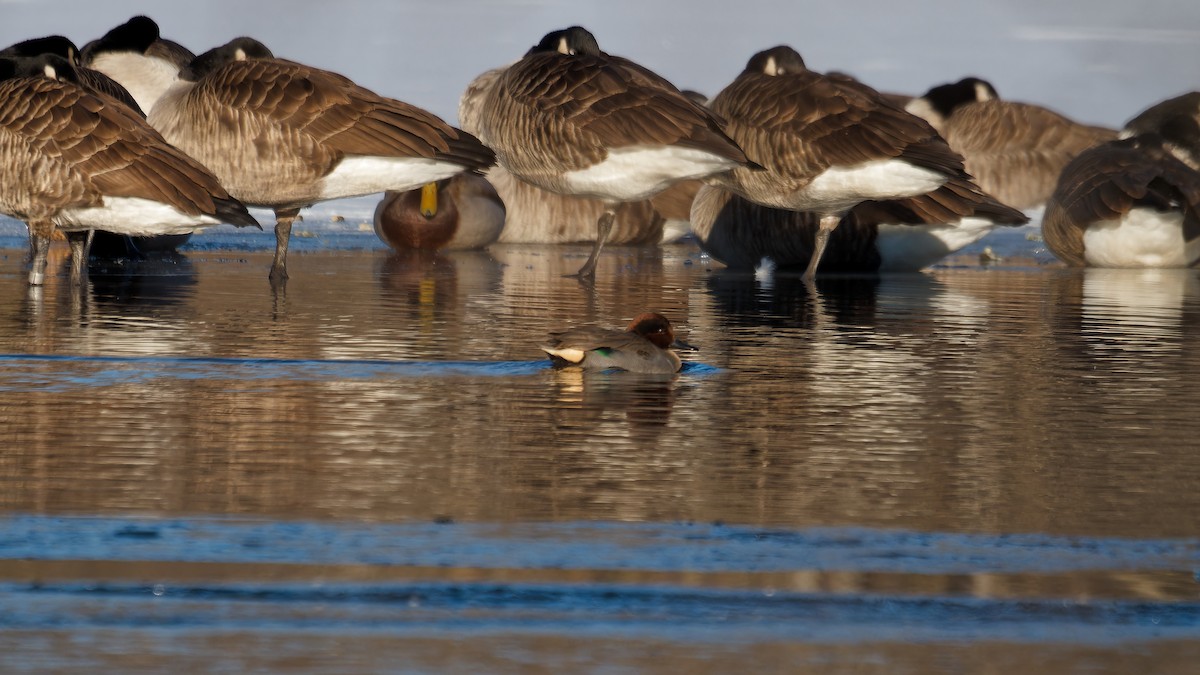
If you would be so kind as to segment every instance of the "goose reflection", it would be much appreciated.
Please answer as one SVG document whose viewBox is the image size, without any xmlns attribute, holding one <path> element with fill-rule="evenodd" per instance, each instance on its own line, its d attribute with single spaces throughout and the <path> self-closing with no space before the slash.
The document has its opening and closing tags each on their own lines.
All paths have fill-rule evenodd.
<svg viewBox="0 0 1200 675">
<path fill-rule="evenodd" d="M 1051 338 L 1056 367 L 1066 375 L 1057 380 L 1079 390 L 1076 401 L 1086 401 L 1088 411 L 1072 411 L 1073 401 L 1054 399 L 1054 409 L 1065 415 L 1102 414 L 1110 437 L 1119 433 L 1129 447 L 1147 451 L 1172 445 L 1174 436 L 1186 445 L 1195 445 L 1187 425 L 1162 426 L 1157 420 L 1188 414 L 1200 389 L 1195 381 L 1192 345 L 1200 327 L 1200 279 L 1196 270 L 1159 268 L 1143 269 L 1084 268 L 1058 271 L 1049 282 L 1056 308 Z"/>
<path fill-rule="evenodd" d="M 197 277 L 191 262 L 185 256 L 175 253 L 145 259 L 89 260 L 88 277 L 80 287 L 68 284 L 70 261 L 65 248 L 53 247 L 50 252 L 50 263 L 62 268 L 62 274 L 49 276 L 45 290 L 30 290 L 23 308 L 23 321 L 45 327 L 57 322 L 67 325 L 84 326 L 99 321 L 116 330 L 130 329 L 145 322 L 147 327 L 163 319 L 174 320 L 185 314 L 195 294 Z"/>
<path fill-rule="evenodd" d="M 872 275 L 856 276 L 823 276 L 816 279 L 818 294 L 814 294 L 799 272 L 764 272 L 757 274 L 725 269 L 712 272 L 707 281 L 708 291 L 724 324 L 739 326 L 765 326 L 811 328 L 830 320 L 839 324 L 864 324 L 872 321 L 880 277 Z"/>
<path fill-rule="evenodd" d="M 110 259 L 115 258 L 135 258 L 152 257 L 175 252 L 192 238 L 192 233 L 151 236 L 138 236 L 118 235 L 101 230 L 94 231 L 90 254 L 92 258 Z"/>
<path fill-rule="evenodd" d="M 194 296 L 197 283 L 197 276 L 192 262 L 184 255 L 172 250 L 163 250 L 153 253 L 145 253 L 141 256 L 111 258 L 93 257 L 89 260 L 88 275 L 91 297 L 97 305 L 118 312 L 123 307 L 162 307 L 179 305 L 188 301 Z"/>
<path fill-rule="evenodd" d="M 19 318 L 31 340 L 31 353 L 53 352 L 68 343 L 81 353 L 121 356 L 151 356 L 208 353 L 208 336 L 190 321 L 198 311 L 195 302 L 196 272 L 185 256 L 176 254 L 165 257 L 140 260 L 90 261 L 88 274 L 82 286 L 71 285 L 68 274 L 49 275 L 44 289 L 30 290 L 22 306 Z M 59 262 L 65 268 L 71 261 L 64 259 Z"/>
<path fill-rule="evenodd" d="M 488 249 L 502 265 L 502 300 L 511 311 L 534 322 L 546 322 L 551 315 L 547 308 L 560 315 L 574 317 L 583 322 L 603 322 L 615 310 L 643 306 L 670 307 L 679 305 L 680 290 L 688 283 L 684 275 L 673 277 L 664 262 L 665 257 L 661 249 L 638 246 L 605 246 L 605 254 L 597 260 L 595 284 L 588 292 L 582 294 L 577 279 L 565 277 L 576 273 L 590 246 L 553 246 L 522 244 L 498 244 Z M 547 321 L 545 329 L 550 330 L 555 325 Z"/>
<path fill-rule="evenodd" d="M 1179 353 L 1185 328 L 1197 321 L 1196 304 L 1200 294 L 1200 279 L 1195 269 L 1114 269 L 1086 268 L 1079 274 L 1062 274 L 1059 284 L 1077 285 L 1080 308 L 1078 330 L 1091 355 L 1095 357 L 1128 360 L 1136 356 L 1140 364 L 1149 367 L 1154 363 L 1141 357 Z"/>
</svg>

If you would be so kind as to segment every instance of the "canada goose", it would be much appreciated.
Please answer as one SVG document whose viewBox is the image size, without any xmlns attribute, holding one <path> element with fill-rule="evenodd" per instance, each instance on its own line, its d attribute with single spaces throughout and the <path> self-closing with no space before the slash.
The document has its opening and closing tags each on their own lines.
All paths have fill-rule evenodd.
<svg viewBox="0 0 1200 675">
<path fill-rule="evenodd" d="M 150 17 L 136 16 L 125 23 L 111 30 L 103 36 L 86 44 L 80 54 L 80 60 L 86 66 L 120 81 L 128 91 L 135 92 L 143 110 L 148 111 L 167 88 L 178 79 L 178 74 L 196 55 L 178 43 L 161 37 L 159 27 Z M 93 249 L 99 255 L 111 257 L 140 256 L 147 253 L 172 250 L 187 242 L 191 235 L 162 235 L 155 237 L 118 237 L 103 231 L 97 231 L 93 243 Z"/>
<path fill-rule="evenodd" d="M 376 207 L 373 220 L 376 235 L 393 249 L 445 249 L 449 250 L 482 248 L 498 240 L 505 223 L 505 206 L 494 187 L 482 176 L 464 173 L 408 191 L 388 191 Z"/>
<path fill-rule="evenodd" d="M 646 199 L 679 181 L 708 177 L 751 162 L 724 132 L 711 112 L 689 99 L 663 78 L 628 60 L 602 52 L 592 34 L 578 26 L 548 33 L 523 58 L 503 71 L 494 86 L 488 87 L 476 122 L 481 139 L 496 151 L 498 162 L 515 176 L 544 189 L 563 194 L 585 196 L 605 201 L 607 208 L 597 223 L 597 236 L 590 256 L 578 273 L 579 278 L 593 277 L 597 258 L 609 234 L 620 203 Z"/>
<path fill-rule="evenodd" d="M 145 118 L 145 113 L 127 89 L 107 75 L 99 71 L 80 65 L 79 50 L 71 40 L 63 36 L 54 35 L 19 42 L 0 51 L 0 56 L 35 57 L 45 54 L 57 55 L 72 65 L 75 77 L 78 83 L 86 87 L 94 93 L 104 94 L 130 107 L 141 116 Z"/>
<path fill-rule="evenodd" d="M 72 65 L 79 83 L 94 93 L 106 95 L 128 106 L 144 118 L 144 111 L 126 88 L 103 72 L 79 65 L 80 52 L 73 42 L 65 37 L 56 35 L 23 41 L 0 51 L 0 56 L 24 56 L 31 57 L 43 54 L 57 54 Z M 103 257 L 125 257 L 151 251 L 172 250 L 187 242 L 191 233 L 137 237 L 126 235 L 119 235 L 103 230 L 95 230 L 90 247 L 91 254 Z M 30 245 L 30 256 L 34 250 L 34 241 L 31 232 Z"/>
<path fill-rule="evenodd" d="M 58 56 L 46 55 L 30 58 L 0 57 L 0 176 L 0 211 L 28 222 L 36 246 L 29 281 L 32 286 L 43 283 L 48 239 L 55 226 L 71 234 L 96 229 L 134 235 L 187 232 L 224 221 L 239 226 L 258 225 L 242 204 L 227 193 L 207 169 L 172 146 L 127 106 L 93 93 L 78 84 L 74 68 Z M 79 282 L 84 265 L 84 239 L 72 237 L 72 281 Z"/>
<path fill-rule="evenodd" d="M 158 24 L 146 16 L 135 16 L 125 23 L 114 28 L 100 38 L 85 45 L 80 55 L 80 61 L 84 66 L 103 72 L 122 84 L 132 95 L 144 111 L 149 112 L 159 97 L 178 80 L 178 73 L 196 57 L 192 52 L 176 42 L 161 38 Z"/>
<path fill-rule="evenodd" d="M 807 280 L 814 278 L 830 235 L 847 212 L 862 201 L 899 199 L 932 192 L 951 179 L 969 180 L 960 159 L 924 120 L 907 113 L 881 98 L 878 92 L 852 78 L 829 78 L 806 68 L 801 56 L 790 47 L 780 46 L 754 54 L 741 74 L 712 100 L 713 111 L 727 120 L 727 130 L 755 160 L 766 166 L 766 171 L 732 170 L 729 187 L 753 202 L 776 208 L 814 212 L 820 219 L 812 256 L 803 276 Z"/>
<path fill-rule="evenodd" d="M 47 54 L 55 55 L 72 65 L 75 83 L 85 87 L 94 93 L 108 96 L 130 107 L 141 116 L 145 117 L 144 113 L 126 89 L 103 73 L 79 65 L 79 50 L 71 40 L 63 36 L 54 35 L 26 40 L 13 44 L 0 51 L 0 57 L 6 56 L 32 58 Z M 29 255 L 31 261 L 36 251 L 36 241 L 31 229 L 29 235 Z M 55 231 L 54 236 L 66 236 L 60 231 Z M 69 75 L 64 72 L 64 77 Z"/>
<path fill-rule="evenodd" d="M 968 103 L 998 100 L 999 94 L 990 82 L 976 77 L 966 77 L 957 82 L 944 84 L 933 87 L 922 96 L 912 98 L 904 105 L 907 111 L 928 121 L 941 135 L 944 131 L 946 122 L 956 109 Z"/>
<path fill-rule="evenodd" d="M 650 199 L 652 207 L 663 219 L 661 242 L 665 244 L 677 242 L 691 232 L 690 211 L 696 195 L 703 183 L 700 179 L 676 183 Z M 698 105 L 708 106 L 709 100 L 707 96 L 694 90 L 685 89 L 681 92 Z"/>
<path fill-rule="evenodd" d="M 595 242 L 597 236 L 596 223 L 608 208 L 602 200 L 551 192 L 515 177 L 501 165 L 490 167 L 486 174 L 487 180 L 493 185 L 506 208 L 506 224 L 499 238 L 500 243 L 553 244 Z M 618 210 L 606 242 L 617 245 L 657 243 L 664 238 L 664 222 L 649 199 L 626 203 Z M 469 83 L 460 100 L 458 112 L 459 122 L 465 131 L 479 136 L 479 119 L 488 89 L 496 83 L 506 66 L 484 72 Z M 685 182 L 667 189 L 660 196 L 673 191 Z"/>
<path fill-rule="evenodd" d="M 1052 110 L 1036 105 L 1000 99 L 991 83 L 971 76 L 955 83 L 935 87 L 908 105 L 907 110 L 926 118 L 964 159 L 966 170 L 984 190 L 1006 204 L 1022 209 L 1040 206 L 1048 199 L 1064 166 L 1085 149 L 1116 138 L 1116 130 L 1077 123 Z"/>
<path fill-rule="evenodd" d="M 1129 122 L 1122 133 L 1128 137 L 1103 144 L 1083 152 L 1064 168 L 1054 192 L 1048 201 L 1042 225 L 1043 236 L 1049 250 L 1071 266 L 1116 267 L 1187 267 L 1200 262 L 1200 173 L 1197 162 L 1200 155 L 1200 92 L 1192 92 L 1156 105 Z"/>
<path fill-rule="evenodd" d="M 287 278 L 286 257 L 292 224 L 302 208 L 319 201 L 396 190 L 408 190 L 470 170 L 482 170 L 494 162 L 494 154 L 474 137 L 455 129 L 432 114 L 408 104 L 380 96 L 335 73 L 276 58 L 261 42 L 248 38 L 239 38 L 196 57 L 152 108 L 148 120 L 168 140 L 210 168 L 233 195 L 247 204 L 275 209 L 276 252 L 269 277 L 276 283 Z"/>
<path fill-rule="evenodd" d="M 917 271 L 977 240 L 1000 225 L 1016 226 L 1029 222 L 1025 215 L 992 199 L 965 180 L 953 179 L 931 193 L 894 201 L 867 201 L 855 206 L 831 234 L 822 262 L 822 270 L 846 272 Z M 806 267 L 810 262 L 821 217 L 809 212 L 776 209 L 756 204 L 720 187 L 703 186 L 696 197 L 691 215 L 692 228 L 705 252 L 732 269 L 754 269 L 765 257 L 780 267 Z"/>
</svg>

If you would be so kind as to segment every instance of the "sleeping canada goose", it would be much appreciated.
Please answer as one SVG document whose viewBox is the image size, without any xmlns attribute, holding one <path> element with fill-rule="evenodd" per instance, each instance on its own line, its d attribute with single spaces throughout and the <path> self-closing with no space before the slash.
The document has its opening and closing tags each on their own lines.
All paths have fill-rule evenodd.
<svg viewBox="0 0 1200 675">
<path fill-rule="evenodd" d="M 72 65 L 79 84 L 83 85 L 93 93 L 106 95 L 130 107 L 144 118 L 144 111 L 126 88 L 103 72 L 79 65 L 80 51 L 69 38 L 57 35 L 23 41 L 0 51 L 0 56 L 37 56 L 43 54 L 57 54 Z M 173 250 L 189 240 L 191 233 L 136 237 L 128 235 L 119 235 L 103 230 L 95 230 L 90 248 L 91 254 L 103 257 L 126 257 L 144 252 Z M 30 253 L 32 256 L 34 242 L 31 235 L 30 244 Z"/>
<path fill-rule="evenodd" d="M 482 248 L 496 241 L 505 225 L 505 206 L 494 187 L 484 177 L 469 173 L 464 173 L 408 191 L 388 191 L 376 207 L 373 220 L 377 236 L 395 250 L 434 249 L 457 250 Z"/>
<path fill-rule="evenodd" d="M 178 80 L 178 73 L 196 57 L 192 52 L 176 42 L 161 38 L 159 26 L 147 16 L 135 16 L 125 23 L 112 29 L 102 37 L 85 45 L 80 55 L 80 61 L 84 66 L 101 71 L 119 82 L 127 89 L 147 114 L 161 95 Z"/>
<path fill-rule="evenodd" d="M 108 96 L 130 107 L 141 116 L 145 118 L 145 113 L 127 89 L 104 73 L 81 65 L 79 59 L 79 50 L 72 41 L 63 36 L 55 35 L 18 42 L 0 51 L 0 56 L 35 57 L 45 54 L 57 55 L 73 66 L 73 71 L 77 82 L 91 91 Z"/>
<path fill-rule="evenodd" d="M 506 209 L 506 223 L 498 241 L 502 243 L 544 244 L 594 243 L 597 235 L 596 223 L 608 208 L 602 200 L 551 192 L 515 177 L 502 166 L 498 165 L 487 170 L 487 180 L 494 186 Z M 664 223 L 649 199 L 624 203 L 617 213 L 606 241 L 610 244 L 621 245 L 657 243 L 664 237 Z M 460 100 L 458 112 L 459 122 L 465 131 L 479 136 L 479 119 L 487 89 L 497 83 L 506 66 L 484 72 L 469 83 Z M 669 188 L 660 195 L 672 192 L 685 182 Z"/>
<path fill-rule="evenodd" d="M 1032 104 L 1001 100 L 990 83 L 977 78 L 965 78 L 958 82 L 935 87 L 908 105 L 908 110 L 926 118 L 964 159 L 966 170 L 987 193 L 1016 208 L 1026 209 L 1043 205 L 1054 189 L 1059 175 L 1068 162 L 1085 149 L 1116 138 L 1115 130 L 1077 123 L 1049 109 Z"/>
<path fill-rule="evenodd" d="M 902 200 L 860 203 L 846 215 L 844 222 L 832 231 L 822 262 L 822 270 L 844 272 L 918 271 L 980 238 L 999 226 L 1015 226 L 1027 223 L 1029 218 L 985 195 L 967 181 L 954 178 L 935 191 Z M 755 204 L 721 187 L 703 186 L 697 195 L 691 215 L 692 229 L 704 251 L 730 268 L 755 269 L 765 257 L 781 268 L 808 266 L 821 218 L 810 212 L 776 209 Z"/>
<path fill-rule="evenodd" d="M 481 139 L 496 151 L 498 162 L 516 177 L 552 192 L 589 197 L 605 201 L 607 208 L 597 223 L 597 234 L 592 253 L 577 274 L 582 278 L 593 277 L 597 258 L 606 240 L 620 203 L 647 199 L 678 181 L 708 177 L 749 163 L 745 155 L 723 131 L 712 113 L 685 96 L 669 82 L 630 60 L 603 53 L 591 33 L 577 26 L 549 33 L 520 60 L 503 71 L 495 85 L 488 87 L 476 121 Z"/>
<path fill-rule="evenodd" d="M 270 275 L 276 283 L 287 278 L 286 257 L 292 224 L 302 208 L 319 201 L 396 190 L 405 191 L 470 170 L 482 170 L 492 163 L 495 155 L 472 136 L 455 129 L 432 114 L 408 104 L 380 96 L 335 73 L 276 58 L 264 45 L 250 38 L 239 38 L 196 57 L 180 74 L 180 79 L 155 104 L 147 120 L 168 140 L 210 168 L 233 195 L 249 205 L 273 208 L 276 215 L 276 252 Z"/>
<path fill-rule="evenodd" d="M 120 81 L 127 90 L 134 92 L 143 110 L 148 111 L 169 86 L 178 80 L 178 73 L 196 57 L 192 52 L 178 43 L 161 37 L 158 24 L 147 16 L 135 16 L 125 23 L 114 28 L 100 38 L 87 43 L 80 54 L 81 62 Z M 136 257 L 151 252 L 172 250 L 188 241 L 190 234 L 149 237 L 117 237 L 99 230 L 92 244 L 97 255 L 113 257 Z"/>
<path fill-rule="evenodd" d="M 907 111 L 928 121 L 940 135 L 944 133 L 946 122 L 957 108 L 968 103 L 989 101 L 999 99 L 998 93 L 990 82 L 976 77 L 966 77 L 957 82 L 940 85 L 932 88 L 923 95 L 909 100 L 905 105 Z"/>
<path fill-rule="evenodd" d="M 49 237 L 55 227 L 72 234 L 94 229 L 136 235 L 188 232 L 224 221 L 239 226 L 257 225 L 244 206 L 226 192 L 207 169 L 169 144 L 130 108 L 79 86 L 73 67 L 58 56 L 46 55 L 30 58 L 0 57 L 0 176 L 0 211 L 28 222 L 36 246 L 29 281 L 32 286 L 43 283 Z M 84 264 L 84 238 L 72 237 L 72 281 L 79 282 Z"/>
<path fill-rule="evenodd" d="M 754 54 L 741 74 L 712 100 L 712 108 L 726 120 L 729 133 L 766 171 L 732 170 L 730 188 L 753 202 L 770 207 L 816 213 L 820 221 L 805 279 L 813 279 L 831 233 L 848 211 L 863 201 L 900 199 L 932 192 L 951 179 L 969 180 L 960 159 L 926 122 L 885 101 L 876 91 L 852 78 L 829 78 L 807 69 L 800 55 L 790 47 L 780 46 Z"/>
<path fill-rule="evenodd" d="M 47 54 L 56 55 L 72 65 L 75 83 L 85 87 L 93 93 L 105 95 L 127 105 L 144 118 L 144 113 L 126 89 L 103 73 L 79 65 L 79 50 L 71 40 L 63 36 L 55 35 L 26 40 L 12 45 L 0 51 L 0 57 L 8 56 L 32 58 Z M 36 241 L 31 229 L 29 235 L 29 254 L 31 261 L 36 251 Z M 55 236 L 66 236 L 61 232 L 55 232 Z M 64 70 L 64 77 L 69 75 Z"/>
<path fill-rule="evenodd" d="M 1200 260 L 1200 111 L 1200 92 L 1192 92 L 1156 105 L 1129 122 L 1121 134 L 1128 137 L 1100 145 L 1081 153 L 1065 167 L 1046 208 L 1042 228 L 1046 246 L 1060 259 L 1072 266 L 1114 267 L 1188 267 Z"/>
</svg>

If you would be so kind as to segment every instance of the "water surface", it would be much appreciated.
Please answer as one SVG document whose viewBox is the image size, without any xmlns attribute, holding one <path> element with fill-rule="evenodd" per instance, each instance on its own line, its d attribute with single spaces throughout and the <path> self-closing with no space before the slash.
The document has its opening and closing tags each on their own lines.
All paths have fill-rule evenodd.
<svg viewBox="0 0 1200 675">
<path fill-rule="evenodd" d="M 25 287 L 19 225 L 0 221 L 0 603 L 4 670 L 187 670 L 560 672 L 564 670 L 855 672 L 1187 672 L 1200 656 L 1200 457 L 1198 453 L 1200 279 L 1195 271 L 1078 271 L 1055 264 L 1028 227 L 994 238 L 923 274 L 822 279 L 815 294 L 791 274 L 733 274 L 690 245 L 606 251 L 592 289 L 564 276 L 582 264 L 583 247 L 515 247 L 424 257 L 391 255 L 362 224 L 370 206 L 345 207 L 345 223 L 317 209 L 298 230 L 286 289 L 273 291 L 267 280 L 272 235 L 220 229 L 195 237 L 178 258 L 97 265 L 81 293 L 55 274 L 40 291 Z M 586 322 L 620 325 L 645 308 L 664 312 L 699 350 L 675 378 L 554 371 L 536 346 L 547 332 Z M 987 244 L 1002 261 L 983 268 L 976 253 Z"/>
</svg>

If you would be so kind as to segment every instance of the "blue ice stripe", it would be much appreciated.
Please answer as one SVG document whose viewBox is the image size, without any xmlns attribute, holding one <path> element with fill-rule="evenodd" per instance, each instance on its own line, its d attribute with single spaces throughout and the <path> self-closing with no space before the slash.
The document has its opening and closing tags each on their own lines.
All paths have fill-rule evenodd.
<svg viewBox="0 0 1200 675">
<path fill-rule="evenodd" d="M 19 515 L 0 518 L 0 559 L 72 560 L 77 559 L 250 563 L 358 564 L 495 568 L 613 569 L 771 572 L 797 570 L 873 571 L 928 574 L 1159 570 L 1190 571 L 1200 570 L 1200 540 L 1067 537 L 1034 534 L 996 535 L 853 528 L 784 529 L 712 524 L 586 522 L 501 524 L 487 523 L 366 523 L 88 517 Z"/>
</svg>

